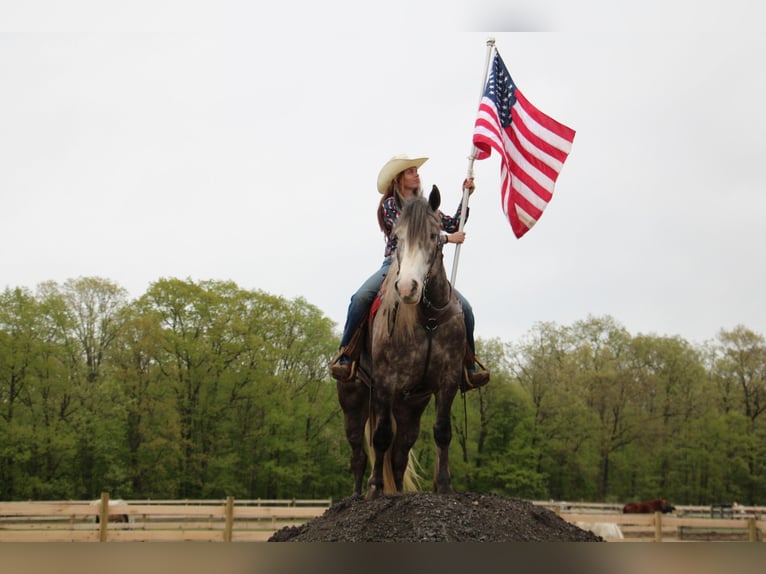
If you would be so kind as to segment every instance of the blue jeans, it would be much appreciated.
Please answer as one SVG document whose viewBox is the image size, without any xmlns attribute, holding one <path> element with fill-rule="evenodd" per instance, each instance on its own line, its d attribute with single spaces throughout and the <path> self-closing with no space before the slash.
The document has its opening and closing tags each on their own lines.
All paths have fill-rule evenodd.
<svg viewBox="0 0 766 574">
<path fill-rule="evenodd" d="M 387 273 L 391 263 L 391 257 L 384 259 L 380 268 L 367 279 L 352 296 L 348 308 L 346 322 L 340 344 L 340 348 L 347 346 L 357 328 L 368 316 L 374 300 L 378 293 Z M 455 288 L 454 292 L 461 304 L 463 311 L 467 337 L 467 342 L 472 353 L 475 354 L 474 328 L 475 324 L 473 311 L 469 302 Z"/>
</svg>

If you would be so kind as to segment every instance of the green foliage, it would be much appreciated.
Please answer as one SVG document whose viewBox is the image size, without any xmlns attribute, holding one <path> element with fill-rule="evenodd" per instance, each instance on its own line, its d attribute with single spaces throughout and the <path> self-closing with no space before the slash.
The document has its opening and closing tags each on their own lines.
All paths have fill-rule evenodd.
<svg viewBox="0 0 766 574">
<path fill-rule="evenodd" d="M 349 455 L 335 388 L 325 368 L 338 343 L 333 323 L 308 302 L 242 289 L 232 282 L 159 279 L 138 300 L 128 301 L 124 289 L 102 278 L 79 278 L 61 284 L 43 283 L 35 293 L 18 287 L 0 292 L 0 499 L 96 499 L 102 491 L 124 498 L 340 498 L 351 494 Z M 677 337 L 630 334 L 611 317 L 588 317 L 569 326 L 541 322 L 519 341 L 478 340 L 478 355 L 493 375 L 489 386 L 457 397 L 453 408 L 450 462 L 455 488 L 535 499 L 623 501 L 664 496 L 675 503 L 702 504 L 737 501 L 744 504 L 763 504 L 766 498 L 766 341 L 741 325 L 698 348 Z M 415 449 L 428 489 L 434 460 L 432 403 L 426 410 Z"/>
</svg>

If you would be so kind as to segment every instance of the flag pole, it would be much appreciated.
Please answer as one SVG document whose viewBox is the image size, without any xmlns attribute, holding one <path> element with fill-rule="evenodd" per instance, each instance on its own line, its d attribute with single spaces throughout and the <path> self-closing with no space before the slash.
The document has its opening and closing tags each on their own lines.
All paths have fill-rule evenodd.
<svg viewBox="0 0 766 574">
<path fill-rule="evenodd" d="M 480 104 L 485 90 L 490 59 L 495 43 L 495 39 L 490 37 L 486 42 L 487 48 L 483 79 L 482 79 L 479 103 Z M 468 189 L 464 187 L 463 191 L 461 213 L 459 223 L 458 231 L 463 231 L 464 226 L 467 213 L 469 197 L 470 194 Z M 451 283 L 454 288 L 456 278 L 457 268 L 462 244 L 456 244 L 451 279 Z M 466 179 L 473 178 L 473 165 L 476 154 L 476 149 L 472 143 Z"/>
</svg>

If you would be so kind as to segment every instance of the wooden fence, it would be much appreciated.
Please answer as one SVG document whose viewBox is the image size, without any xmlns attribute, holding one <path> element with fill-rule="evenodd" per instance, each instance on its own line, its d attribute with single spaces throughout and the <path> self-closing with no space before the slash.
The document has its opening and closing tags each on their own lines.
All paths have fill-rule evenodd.
<svg viewBox="0 0 766 574">
<path fill-rule="evenodd" d="M 606 537 L 607 541 L 631 542 L 706 541 L 738 541 L 763 542 L 766 531 L 766 507 L 738 507 L 733 511 L 730 505 L 692 506 L 676 506 L 673 513 L 664 514 L 659 512 L 652 514 L 622 514 L 622 504 L 592 503 L 538 502 L 533 503 L 554 511 L 562 518 L 581 527 L 600 524 L 617 524 L 624 538 Z"/>
<path fill-rule="evenodd" d="M 276 531 L 286 526 L 297 526 L 323 514 L 331 504 L 333 500 L 247 500 L 235 501 L 232 496 L 224 500 L 142 501 L 116 501 L 103 494 L 100 501 L 40 502 L 0 502 L 0 542 L 69 542 L 150 541 L 172 542 L 181 541 L 233 542 L 238 541 L 266 541 Z M 108 517 L 127 514 L 128 522 L 116 522 Z"/>
<path fill-rule="evenodd" d="M 59 542 L 156 541 L 245 542 L 266 541 L 276 531 L 286 526 L 297 526 L 321 515 L 331 506 L 333 500 L 235 500 L 231 497 L 224 500 L 136 500 L 127 502 L 111 500 L 106 493 L 97 501 L 41 502 L 0 502 L 0 542 Z M 577 523 L 581 528 L 593 524 L 616 524 L 625 538 L 607 537 L 607 541 L 643 542 L 694 541 L 739 541 L 762 542 L 766 531 L 766 507 L 747 508 L 741 513 L 720 512 L 718 507 L 676 507 L 674 514 L 621 514 L 621 504 L 542 502 L 532 503 L 548 508 L 570 523 Z M 110 515 L 128 515 L 128 523 L 108 520 Z"/>
</svg>

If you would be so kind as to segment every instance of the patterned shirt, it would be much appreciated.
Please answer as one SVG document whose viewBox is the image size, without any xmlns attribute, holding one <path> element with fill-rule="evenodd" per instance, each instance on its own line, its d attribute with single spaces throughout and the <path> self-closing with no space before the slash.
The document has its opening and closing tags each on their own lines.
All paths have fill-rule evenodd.
<svg viewBox="0 0 766 574">
<path fill-rule="evenodd" d="M 386 243 L 384 255 L 386 258 L 392 255 L 396 249 L 397 239 L 392 233 L 393 227 L 401 213 L 401 209 L 398 204 L 394 195 L 384 199 L 383 208 L 383 219 L 386 230 Z M 447 216 L 442 212 L 438 210 L 438 214 L 441 221 L 441 229 L 448 233 L 452 233 L 458 231 L 460 218 L 462 210 L 462 201 L 458 206 L 454 217 Z M 445 240 L 444 235 L 440 235 L 439 241 L 441 247 Z M 466 214 L 466 222 L 470 211 L 470 207 Z"/>
</svg>

